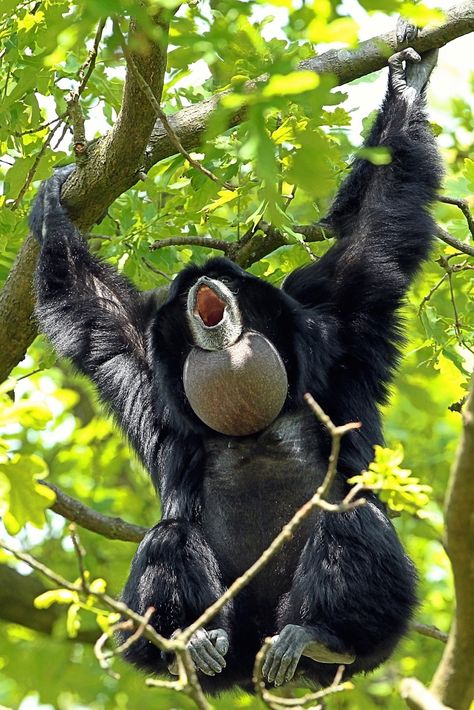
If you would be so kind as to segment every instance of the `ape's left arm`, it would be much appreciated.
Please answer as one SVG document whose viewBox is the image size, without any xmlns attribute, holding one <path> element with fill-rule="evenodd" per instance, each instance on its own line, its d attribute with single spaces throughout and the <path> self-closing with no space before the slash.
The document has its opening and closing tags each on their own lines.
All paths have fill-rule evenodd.
<svg viewBox="0 0 474 710">
<path fill-rule="evenodd" d="M 379 401 L 383 400 L 386 386 L 397 358 L 397 345 L 400 340 L 396 313 L 415 273 L 429 253 L 434 225 L 427 208 L 435 198 L 441 175 L 438 153 L 424 111 L 425 88 L 436 58 L 431 52 L 421 60 L 414 50 L 407 49 L 390 58 L 389 86 L 384 103 L 365 145 L 369 147 L 387 147 L 392 160 L 388 165 L 377 166 L 363 159 L 357 159 L 348 178 L 344 182 L 325 222 L 337 235 L 338 241 L 318 262 L 289 276 L 283 288 L 303 304 L 312 307 L 322 306 L 332 314 L 337 324 L 341 371 L 345 386 L 350 379 L 353 387 L 363 381 L 371 397 Z M 347 406 L 348 397 L 344 397 L 345 413 L 350 416 Z"/>
</svg>

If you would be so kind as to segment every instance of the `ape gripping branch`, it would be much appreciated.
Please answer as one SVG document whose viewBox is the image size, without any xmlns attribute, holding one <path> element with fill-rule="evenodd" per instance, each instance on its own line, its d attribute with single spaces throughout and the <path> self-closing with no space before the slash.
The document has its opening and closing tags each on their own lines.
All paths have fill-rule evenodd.
<svg viewBox="0 0 474 710">
<path fill-rule="evenodd" d="M 170 136 L 170 131 L 158 120 L 152 105 L 144 97 L 134 66 L 146 82 L 158 103 L 160 102 L 166 63 L 168 30 L 172 15 L 161 10 L 155 17 L 156 24 L 161 30 L 160 40 L 150 45 L 151 51 L 144 57 L 132 50 L 119 115 L 111 132 L 88 147 L 86 156 L 81 158 L 81 167 L 67 183 L 63 194 L 70 212 L 79 227 L 86 230 L 106 213 L 109 206 L 118 196 L 135 184 L 142 174 L 158 162 L 178 152 L 175 141 Z M 31 287 L 38 251 L 35 241 L 30 235 L 25 241 L 0 296 L 0 380 L 4 380 L 21 359 L 37 333 L 33 318 L 34 301 Z M 364 41 L 354 50 L 331 50 L 304 62 L 300 68 L 335 75 L 339 84 L 344 84 L 386 66 L 388 56 L 404 45 L 398 45 L 395 31 Z M 474 31 L 474 6 L 471 0 L 453 6 L 446 11 L 444 24 L 437 26 L 424 28 L 411 44 L 418 51 L 422 52 L 443 46 L 456 38 Z M 179 111 L 169 118 L 169 126 L 183 148 L 188 151 L 198 148 L 203 138 L 210 120 L 218 108 L 223 93 L 218 93 L 213 97 Z M 260 246 L 257 251 L 252 243 L 245 245 L 245 256 L 236 254 L 236 261 L 249 263 L 265 255 Z M 244 107 L 232 116 L 229 126 L 240 124 L 245 118 L 246 111 Z M 139 29 L 132 21 L 129 32 L 129 44 Z M 269 240 L 267 252 L 274 249 L 273 242 Z M 259 238 L 259 244 L 266 241 Z"/>
</svg>

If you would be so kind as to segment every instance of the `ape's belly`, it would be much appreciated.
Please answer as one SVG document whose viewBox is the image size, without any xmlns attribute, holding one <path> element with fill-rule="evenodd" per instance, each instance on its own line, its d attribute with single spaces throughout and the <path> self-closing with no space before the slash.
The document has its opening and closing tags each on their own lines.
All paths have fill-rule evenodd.
<svg viewBox="0 0 474 710">
<path fill-rule="evenodd" d="M 244 572 L 258 557 L 295 513 L 312 495 L 321 482 L 327 466 L 320 453 L 320 444 L 314 420 L 310 413 L 283 416 L 261 434 L 248 437 L 217 437 L 208 444 L 206 474 L 204 483 L 202 520 L 205 536 L 217 556 L 226 585 Z M 300 553 L 315 523 L 317 511 L 304 521 L 292 540 L 286 543 L 269 565 L 260 572 L 249 588 L 252 595 L 267 603 L 273 601 L 289 588 Z"/>
</svg>

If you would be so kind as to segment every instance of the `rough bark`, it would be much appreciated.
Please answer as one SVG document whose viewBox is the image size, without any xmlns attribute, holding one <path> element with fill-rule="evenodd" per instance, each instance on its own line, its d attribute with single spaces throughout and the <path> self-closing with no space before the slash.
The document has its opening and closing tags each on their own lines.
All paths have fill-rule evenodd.
<svg viewBox="0 0 474 710">
<path fill-rule="evenodd" d="M 81 229 L 86 230 L 99 219 L 118 196 L 137 182 L 140 168 L 149 169 L 154 163 L 173 154 L 175 150 L 162 126 L 155 119 L 151 107 L 145 102 L 131 72 L 128 72 L 121 113 L 111 133 L 89 146 L 87 159 L 66 183 L 63 195 L 72 216 Z M 31 283 L 37 249 L 30 237 L 25 243 L 11 272 L 8 283 L 0 297 L 0 374 L 3 379 L 22 358 L 36 331 L 32 323 Z M 339 84 L 353 80 L 384 66 L 389 55 L 398 48 L 394 31 L 361 43 L 355 50 L 332 50 L 303 63 L 300 68 L 335 74 Z M 450 41 L 474 30 L 474 4 L 471 0 L 455 6 L 446 11 L 446 21 L 441 27 L 426 27 L 411 44 L 418 50 L 423 51 L 443 46 Z M 199 145 L 208 122 L 220 100 L 221 94 L 176 113 L 171 119 L 172 126 L 182 144 L 189 150 Z M 164 26 L 162 43 L 152 47 L 146 55 L 137 55 L 133 58 L 159 101 L 162 84 L 166 50 L 166 19 L 158 15 L 156 21 Z M 231 125 L 235 125 L 246 117 L 243 108 L 231 118 Z M 270 252 L 259 246 L 257 251 L 251 250 L 253 259 Z"/>
<path fill-rule="evenodd" d="M 8 376 L 13 368 L 23 359 L 30 344 L 36 336 L 37 331 L 33 316 L 34 302 L 33 285 L 33 275 L 39 249 L 35 239 L 30 234 L 26 239 L 21 248 L 6 282 L 0 294 L 0 382 L 4 381 Z"/>
<path fill-rule="evenodd" d="M 470 394 L 463 410 L 463 431 L 455 462 L 451 473 L 445 506 L 445 544 L 453 569 L 456 600 L 455 614 L 447 645 L 431 686 L 431 692 L 445 704 L 459 710 L 468 710 L 474 698 L 474 676 L 472 667 L 474 656 L 474 411 L 474 378 Z"/>
</svg>

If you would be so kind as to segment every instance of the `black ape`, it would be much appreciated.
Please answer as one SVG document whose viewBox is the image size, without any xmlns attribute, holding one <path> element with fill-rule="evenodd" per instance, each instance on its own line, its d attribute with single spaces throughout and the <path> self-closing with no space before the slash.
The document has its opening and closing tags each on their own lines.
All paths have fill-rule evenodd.
<svg viewBox="0 0 474 710">
<path fill-rule="evenodd" d="M 329 441 L 302 400 L 308 390 L 337 424 L 359 420 L 363 427 L 345 437 L 332 499 L 338 501 L 348 492 L 347 478 L 368 466 L 375 444 L 382 441 L 378 403 L 384 402 L 401 339 L 396 312 L 415 272 L 429 252 L 433 224 L 427 209 L 439 186 L 440 172 L 437 151 L 423 111 L 425 86 L 434 62 L 428 55 L 421 61 L 411 49 L 391 58 L 389 86 L 385 102 L 366 144 L 390 148 L 392 163 L 380 167 L 357 159 L 326 220 L 339 239 L 321 260 L 289 276 L 282 291 L 248 274 L 225 259 L 212 259 L 203 267 L 188 267 L 174 281 L 165 304 L 158 309 L 108 266 L 93 258 L 60 203 L 60 188 L 69 171 L 60 172 L 42 186 L 31 219 L 32 228 L 42 244 L 37 280 L 39 322 L 58 350 L 92 378 L 150 472 L 162 502 L 162 521 L 149 531 L 137 551 L 123 596 L 126 603 L 140 613 L 154 606 L 153 624 L 165 637 L 190 624 L 260 554 L 296 510 L 317 488 L 326 469 Z M 297 673 L 324 684 L 332 680 L 339 657 L 356 656 L 346 673 L 372 669 L 387 658 L 406 629 L 415 603 L 415 573 L 380 502 L 371 494 L 367 505 L 344 514 L 315 513 L 264 571 L 202 631 L 189 644 L 205 688 L 215 692 L 236 684 L 248 686 L 255 655 L 266 635 L 275 636 L 263 670 L 268 680 L 281 684 Z M 289 390 L 279 416 L 262 430 L 240 437 L 217 433 L 195 415 L 184 392 L 183 369 L 192 349 L 223 354 L 254 332 L 273 353 Z M 143 637 L 126 652 L 127 659 L 149 672 L 162 673 L 171 662 Z M 325 658 L 317 643 L 330 649 Z"/>
</svg>

